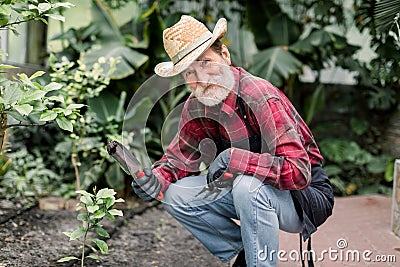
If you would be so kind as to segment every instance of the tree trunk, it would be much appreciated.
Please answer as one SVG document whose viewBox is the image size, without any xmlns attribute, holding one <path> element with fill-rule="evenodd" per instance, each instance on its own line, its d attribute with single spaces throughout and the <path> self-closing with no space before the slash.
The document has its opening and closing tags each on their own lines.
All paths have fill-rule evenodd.
<svg viewBox="0 0 400 267">
<path fill-rule="evenodd" d="M 5 137 L 5 135 L 7 127 L 7 114 L 3 113 L 1 113 L 0 116 L 0 155 L 2 154 L 3 150 L 3 145 Z"/>
</svg>

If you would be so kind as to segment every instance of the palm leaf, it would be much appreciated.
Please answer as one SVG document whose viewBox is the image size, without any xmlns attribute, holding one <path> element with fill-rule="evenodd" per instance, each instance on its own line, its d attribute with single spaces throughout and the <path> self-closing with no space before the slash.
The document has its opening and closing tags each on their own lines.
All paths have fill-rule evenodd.
<svg viewBox="0 0 400 267">
<path fill-rule="evenodd" d="M 302 63 L 294 56 L 289 52 L 285 50 L 281 47 L 277 46 L 278 47 L 272 47 L 255 54 L 253 58 L 254 62 L 250 70 L 254 74 L 266 79 L 276 86 L 278 87 L 283 85 L 284 81 L 289 78 L 289 76 L 298 72 L 302 66 Z"/>
<path fill-rule="evenodd" d="M 373 15 L 375 24 L 377 31 L 382 33 L 388 31 L 394 26 L 394 22 L 399 20 L 400 8 L 400 0 L 383 0 L 379 1 L 375 0 L 374 13 Z"/>
<path fill-rule="evenodd" d="M 125 39 L 119 29 L 117 24 L 109 10 L 107 8 L 101 1 L 95 0 L 92 5 L 92 15 L 94 24 L 98 26 L 101 31 L 101 35 L 99 39 L 100 43 L 99 46 L 82 55 L 82 60 L 85 65 L 92 66 L 97 63 L 99 58 L 103 57 L 107 60 L 111 58 L 119 58 L 120 62 L 117 64 L 116 68 L 111 77 L 113 79 L 121 79 L 126 77 L 135 73 L 135 70 L 144 64 L 148 60 L 148 56 L 140 53 L 127 47 L 125 44 Z M 110 67 L 104 67 L 103 73 L 108 73 Z"/>
</svg>

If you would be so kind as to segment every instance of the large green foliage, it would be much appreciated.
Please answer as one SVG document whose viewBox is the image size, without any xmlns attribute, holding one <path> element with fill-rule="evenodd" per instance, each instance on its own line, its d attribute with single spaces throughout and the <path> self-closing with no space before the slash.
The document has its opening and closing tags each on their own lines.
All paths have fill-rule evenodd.
<svg viewBox="0 0 400 267">
<path fill-rule="evenodd" d="M 139 68 L 142 65 L 148 60 L 148 56 L 138 52 L 126 46 L 124 37 L 121 33 L 108 8 L 100 1 L 93 1 L 92 10 L 93 24 L 101 30 L 98 37 L 98 43 L 91 49 L 82 55 L 82 62 L 86 65 L 91 66 L 97 62 L 98 58 L 103 57 L 107 60 L 110 58 L 120 58 L 120 61 L 117 67 L 111 76 L 112 79 L 121 79 L 126 77 L 135 73 L 135 69 Z"/>
</svg>

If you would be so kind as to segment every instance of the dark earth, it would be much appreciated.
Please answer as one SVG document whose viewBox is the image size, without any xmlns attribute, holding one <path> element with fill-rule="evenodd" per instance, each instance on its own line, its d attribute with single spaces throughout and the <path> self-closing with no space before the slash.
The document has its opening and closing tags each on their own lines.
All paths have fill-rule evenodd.
<svg viewBox="0 0 400 267">
<path fill-rule="evenodd" d="M 174 219 L 157 203 L 140 203 L 134 208 L 118 207 L 124 211 L 124 216 L 111 223 L 105 219 L 103 225 L 112 238 L 106 240 L 109 247 L 109 254 L 100 256 L 101 262 L 90 259 L 85 260 L 85 266 L 179 266 L 191 266 L 226 267 L 230 264 L 221 262 L 211 254 L 185 229 Z M 37 205 L 30 208 L 19 207 L 4 200 L 0 200 L 0 267 L 23 266 L 80 266 L 80 262 L 57 263 L 58 259 L 67 256 L 75 256 L 80 258 L 80 251 L 77 243 L 68 239 L 62 232 L 71 231 L 78 227 L 80 222 L 76 220 L 77 212 L 72 210 L 41 210 Z"/>
</svg>

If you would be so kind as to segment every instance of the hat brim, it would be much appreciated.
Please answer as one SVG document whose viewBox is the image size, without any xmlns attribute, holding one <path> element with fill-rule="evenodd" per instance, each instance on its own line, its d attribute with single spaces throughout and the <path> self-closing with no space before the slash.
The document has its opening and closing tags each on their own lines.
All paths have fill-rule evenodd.
<svg viewBox="0 0 400 267">
<path fill-rule="evenodd" d="M 156 74 L 162 77 L 169 77 L 174 76 L 182 72 L 186 69 L 199 57 L 218 39 L 224 36 L 227 30 L 227 22 L 225 18 L 221 18 L 217 22 L 212 34 L 212 38 L 192 51 L 181 60 L 174 65 L 172 61 L 166 62 L 158 63 L 154 69 Z"/>
</svg>

